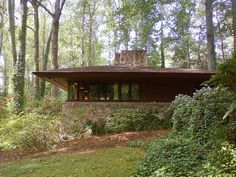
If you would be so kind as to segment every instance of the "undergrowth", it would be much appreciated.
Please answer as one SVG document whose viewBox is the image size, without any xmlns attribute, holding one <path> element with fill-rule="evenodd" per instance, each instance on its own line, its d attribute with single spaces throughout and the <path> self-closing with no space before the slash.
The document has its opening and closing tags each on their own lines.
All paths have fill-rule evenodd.
<svg viewBox="0 0 236 177">
<path fill-rule="evenodd" d="M 11 114 L 5 114 L 8 116 L 1 119 L 0 132 L 1 136 L 0 137 L 0 149 L 4 150 L 5 149 L 26 148 L 47 149 L 53 146 L 59 138 L 60 121 L 59 120 L 61 106 L 60 102 L 48 100 L 44 101 L 31 102 L 31 105 L 27 105 L 24 112 L 19 115 Z"/>
<path fill-rule="evenodd" d="M 173 125 L 173 131 L 168 135 L 151 142 L 149 145 L 145 145 L 141 144 L 141 147 L 147 147 L 147 157 L 132 176 L 135 177 L 143 177 L 150 176 L 154 177 L 161 176 L 169 177 L 180 176 L 228 176 L 235 174 L 236 166 L 235 145 L 228 143 L 228 134 L 235 128 L 235 117 L 231 116 L 226 122 L 222 119 L 225 113 L 234 99 L 233 94 L 225 89 L 217 89 L 203 88 L 194 95 L 193 97 L 182 95 L 177 96 L 171 106 L 170 113 Z"/>
</svg>

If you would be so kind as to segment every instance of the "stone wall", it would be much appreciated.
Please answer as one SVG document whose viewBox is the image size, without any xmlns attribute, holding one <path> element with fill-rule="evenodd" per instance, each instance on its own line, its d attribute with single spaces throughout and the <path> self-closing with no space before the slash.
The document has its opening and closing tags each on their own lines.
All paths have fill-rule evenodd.
<svg viewBox="0 0 236 177">
<path fill-rule="evenodd" d="M 99 122 L 99 120 L 107 120 L 105 119 L 113 114 L 118 113 L 122 109 L 138 109 L 145 112 L 149 111 L 154 112 L 156 111 L 164 113 L 168 108 L 170 104 L 171 103 L 152 103 L 136 102 L 138 103 L 132 102 L 65 102 L 62 107 L 62 124 L 66 133 L 71 134 L 75 133 L 76 131 L 81 132 L 84 127 L 84 126 L 88 120 L 90 121 Z"/>
<path fill-rule="evenodd" d="M 120 65 L 128 65 L 132 67 L 145 66 L 147 66 L 147 55 L 145 50 L 122 50 L 121 53 L 116 53 L 115 58 L 115 64 Z"/>
</svg>

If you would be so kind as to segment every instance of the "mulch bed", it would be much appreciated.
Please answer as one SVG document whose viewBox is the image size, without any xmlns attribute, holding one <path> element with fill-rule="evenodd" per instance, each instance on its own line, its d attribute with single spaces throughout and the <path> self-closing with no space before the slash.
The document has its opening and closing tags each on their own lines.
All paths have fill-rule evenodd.
<svg viewBox="0 0 236 177">
<path fill-rule="evenodd" d="M 0 162 L 10 161 L 15 160 L 19 160 L 27 158 L 32 158 L 48 156 L 53 155 L 69 153 L 78 152 L 88 152 L 95 151 L 101 149 L 111 148 L 125 146 L 128 142 L 133 141 L 146 141 L 151 139 L 160 137 L 166 135 L 170 132 L 170 128 L 166 130 L 156 131 L 150 131 L 130 132 L 126 132 L 118 134 L 111 135 L 97 136 L 90 136 L 72 140 L 68 141 L 64 141 L 57 144 L 53 150 L 48 151 L 44 151 L 36 149 L 31 148 L 19 149 L 9 151 L 5 151 L 1 152 L 0 150 Z"/>
</svg>

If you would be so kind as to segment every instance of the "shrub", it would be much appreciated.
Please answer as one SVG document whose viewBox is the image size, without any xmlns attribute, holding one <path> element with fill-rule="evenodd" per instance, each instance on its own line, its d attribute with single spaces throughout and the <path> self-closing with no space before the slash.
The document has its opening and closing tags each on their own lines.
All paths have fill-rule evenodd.
<svg viewBox="0 0 236 177">
<path fill-rule="evenodd" d="M 204 164 L 204 169 L 203 174 L 206 176 L 233 176 L 233 174 L 236 174 L 236 146 L 228 143 L 229 142 L 224 142 L 217 146 L 213 151 L 208 154 L 208 157 L 209 161 Z"/>
<path fill-rule="evenodd" d="M 108 131 L 113 133 L 116 132 L 130 131 L 149 130 L 153 130 L 169 128 L 170 126 L 170 121 L 156 110 L 157 111 L 143 111 L 139 109 L 120 109 L 118 113 L 112 114 L 107 120 L 107 125 Z"/>
<path fill-rule="evenodd" d="M 149 110 L 138 108 L 129 108 L 121 107 L 113 109 L 102 110 L 98 110 L 94 111 L 89 108 L 82 107 L 76 109 L 75 116 L 68 117 L 63 119 L 63 125 L 66 129 L 68 133 L 75 136 L 79 136 L 84 133 L 87 128 L 92 129 L 93 134 L 99 135 L 103 134 L 114 133 L 118 133 L 126 131 L 154 130 L 169 128 L 171 126 L 170 121 L 166 115 L 165 117 L 165 113 L 160 112 L 156 109 L 157 110 Z"/>
<path fill-rule="evenodd" d="M 199 176 L 203 174 L 204 170 L 203 165 L 212 158 L 207 155 L 215 149 L 215 145 L 220 142 L 225 141 L 228 130 L 231 129 L 233 124 L 228 122 L 223 122 L 222 118 L 233 99 L 232 93 L 229 92 L 224 89 L 215 89 L 203 88 L 192 97 L 181 95 L 177 96 L 170 109 L 170 114 L 173 125 L 173 132 L 169 135 L 152 142 L 149 146 L 147 156 L 136 172 L 133 176 L 173 176 Z"/>
<path fill-rule="evenodd" d="M 43 101 L 40 105 L 38 102 L 36 107 L 33 102 L 31 108 L 27 107 L 25 113 L 18 115 L 10 115 L 10 118 L 5 119 L 1 122 L 0 129 L 0 135 L 1 133 L 0 142 L 0 149 L 9 149 L 23 147 L 27 147 L 39 149 L 46 149 L 51 147 L 55 142 L 59 140 L 59 135 L 60 125 L 59 116 L 60 112 L 57 107 L 56 103 L 49 102 L 45 103 Z"/>
</svg>

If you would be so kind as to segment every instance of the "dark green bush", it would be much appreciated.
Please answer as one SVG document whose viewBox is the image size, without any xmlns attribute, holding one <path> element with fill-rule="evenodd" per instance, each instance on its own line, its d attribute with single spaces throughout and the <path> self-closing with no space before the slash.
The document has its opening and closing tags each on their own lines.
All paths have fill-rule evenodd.
<svg viewBox="0 0 236 177">
<path fill-rule="evenodd" d="M 193 98 L 182 95 L 178 96 L 171 106 L 170 110 L 173 126 L 173 132 L 169 135 L 160 139 L 158 139 L 150 144 L 148 150 L 148 155 L 137 171 L 133 176 L 175 176 L 199 176 L 203 174 L 204 170 L 203 165 L 207 163 L 210 157 L 207 155 L 214 150 L 217 142 L 225 141 L 227 132 L 229 132 L 225 130 L 229 129 L 229 122 L 223 122 L 223 117 L 233 99 L 233 94 L 223 89 L 215 89 L 203 88 L 195 94 Z"/>
<path fill-rule="evenodd" d="M 180 135 L 178 135 L 174 134 L 167 135 L 167 137 L 161 138 L 153 142 L 148 150 L 148 154 L 144 162 L 139 168 L 137 172 L 134 176 L 140 176 L 144 177 L 149 176 L 170 176 L 168 177 L 177 176 L 193 176 L 199 169 L 199 163 L 206 159 L 205 158 L 206 153 L 208 150 L 198 142 L 194 142 L 189 139 L 184 137 Z"/>
<path fill-rule="evenodd" d="M 107 119 L 107 125 L 108 131 L 114 133 L 126 131 L 130 131 L 149 130 L 153 130 L 169 128 L 170 126 L 170 120 L 169 120 L 160 113 L 157 111 L 142 111 L 139 109 L 120 109 L 119 112 L 112 115 Z"/>
</svg>

